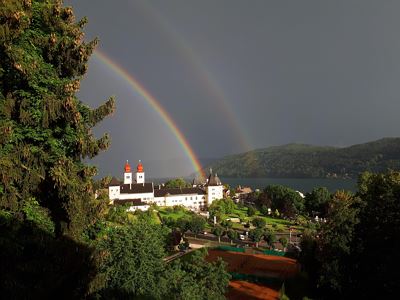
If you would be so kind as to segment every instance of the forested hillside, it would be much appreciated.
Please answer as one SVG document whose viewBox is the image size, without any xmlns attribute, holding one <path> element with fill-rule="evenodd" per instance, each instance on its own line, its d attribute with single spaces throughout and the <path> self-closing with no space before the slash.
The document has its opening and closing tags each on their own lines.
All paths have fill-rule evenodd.
<svg viewBox="0 0 400 300">
<path fill-rule="evenodd" d="M 354 145 L 346 148 L 328 147 L 324 147 L 300 144 L 290 144 L 282 146 L 277 146 L 260 149 L 236 155 L 228 156 L 216 161 L 205 168 L 207 171 L 210 167 L 222 177 L 255 177 L 298 178 L 326 178 L 330 177 L 351 178 L 356 178 L 360 172 L 367 171 L 381 172 L 389 169 L 400 170 L 400 138 L 385 138 L 379 140 L 363 144 Z"/>
</svg>

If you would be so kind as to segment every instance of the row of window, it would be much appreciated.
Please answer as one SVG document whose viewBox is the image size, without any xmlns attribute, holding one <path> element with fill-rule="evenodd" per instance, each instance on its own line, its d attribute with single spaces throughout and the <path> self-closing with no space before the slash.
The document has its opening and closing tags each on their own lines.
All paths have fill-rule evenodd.
<svg viewBox="0 0 400 300">
<path fill-rule="evenodd" d="M 194 200 L 197 200 L 199 198 L 196 196 L 194 197 L 195 199 Z M 189 197 L 185 197 L 185 200 L 190 200 L 188 199 Z M 205 196 L 202 196 L 201 199 L 205 199 Z M 190 199 L 191 200 L 193 200 L 193 196 L 192 198 L 191 196 Z"/>
<path fill-rule="evenodd" d="M 177 203 L 182 203 L 183 200 L 179 199 L 180 200 L 176 199 L 174 200 L 173 200 L 170 202 Z M 203 201 L 199 201 L 198 204 L 206 204 L 206 201 L 202 202 Z M 193 204 L 197 204 L 197 202 L 193 202 Z"/>
</svg>

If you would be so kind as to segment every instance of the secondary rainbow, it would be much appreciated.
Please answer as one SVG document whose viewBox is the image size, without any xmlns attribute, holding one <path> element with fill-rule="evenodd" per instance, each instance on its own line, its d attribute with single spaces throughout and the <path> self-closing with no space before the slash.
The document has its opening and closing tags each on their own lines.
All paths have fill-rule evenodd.
<svg viewBox="0 0 400 300">
<path fill-rule="evenodd" d="M 199 172 L 199 174 L 204 175 L 201 165 L 194 151 L 179 128 L 177 126 L 174 121 L 168 113 L 162 106 L 159 102 L 139 81 L 132 73 L 126 70 L 103 52 L 97 49 L 94 54 L 96 58 L 97 58 L 108 67 L 115 73 L 120 77 L 126 81 L 132 89 L 144 99 L 152 108 L 156 112 L 157 112 L 173 134 L 181 147 L 189 159 L 196 172 Z"/>
<path fill-rule="evenodd" d="M 202 84 L 206 91 L 214 102 L 219 108 L 224 117 L 224 121 L 228 122 L 236 140 L 241 147 L 241 151 L 248 151 L 254 148 L 249 140 L 249 134 L 246 133 L 243 126 L 240 122 L 240 116 L 236 115 L 231 105 L 225 92 L 218 83 L 217 79 L 214 75 L 201 60 L 194 50 L 190 45 L 176 29 L 170 21 L 153 5 L 148 1 L 135 2 L 135 9 L 140 9 L 141 13 L 145 14 L 156 25 L 158 29 L 178 52 L 191 69 L 193 74 L 196 78 Z"/>
</svg>

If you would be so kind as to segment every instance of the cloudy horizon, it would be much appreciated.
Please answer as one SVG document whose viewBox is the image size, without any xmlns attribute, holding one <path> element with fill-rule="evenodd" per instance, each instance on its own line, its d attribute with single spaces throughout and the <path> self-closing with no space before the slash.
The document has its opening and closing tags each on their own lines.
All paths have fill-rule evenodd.
<svg viewBox="0 0 400 300">
<path fill-rule="evenodd" d="M 158 0 L 144 1 L 85 1 L 69 0 L 64 5 L 72 5 L 78 20 L 87 15 L 88 23 L 84 30 L 88 40 L 99 36 L 100 42 L 98 48 L 117 65 L 123 68 L 143 85 L 170 117 L 199 158 L 214 158 L 258 148 L 291 143 L 303 143 L 316 145 L 345 146 L 366 142 L 389 136 L 398 136 L 400 102 L 398 98 L 400 94 L 400 39 L 398 34 L 400 2 L 391 1 L 337 1 L 333 2 L 309 1 L 162 1 Z M 115 95 L 117 99 L 117 112 L 96 128 L 95 133 L 110 132 L 113 141 L 110 149 L 94 160 L 103 175 L 110 174 L 118 176 L 125 160 L 148 162 L 150 177 L 169 177 L 187 175 L 193 172 L 193 164 L 174 133 L 157 110 L 117 73 L 94 55 L 90 60 L 88 72 L 81 84 L 80 99 L 92 106 L 97 106 L 110 96 Z"/>
</svg>

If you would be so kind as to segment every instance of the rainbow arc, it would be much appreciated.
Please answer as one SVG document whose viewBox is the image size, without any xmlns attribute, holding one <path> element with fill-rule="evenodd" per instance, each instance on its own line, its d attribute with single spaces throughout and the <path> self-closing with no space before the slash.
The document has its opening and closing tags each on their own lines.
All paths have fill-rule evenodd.
<svg viewBox="0 0 400 300">
<path fill-rule="evenodd" d="M 125 81 L 136 94 L 141 96 L 148 104 L 162 119 L 176 139 L 179 144 L 191 163 L 196 172 L 203 176 L 204 176 L 200 162 L 191 146 L 168 112 L 164 109 L 160 103 L 140 81 L 130 72 L 129 72 L 120 65 L 114 61 L 102 51 L 96 50 L 94 54 L 96 58 L 108 67 L 116 74 Z"/>
</svg>

